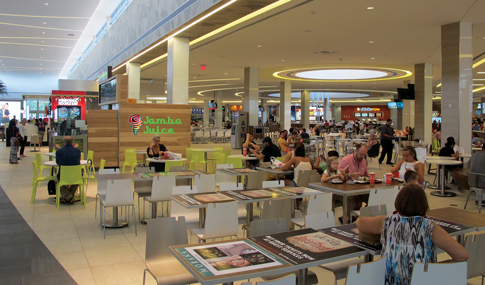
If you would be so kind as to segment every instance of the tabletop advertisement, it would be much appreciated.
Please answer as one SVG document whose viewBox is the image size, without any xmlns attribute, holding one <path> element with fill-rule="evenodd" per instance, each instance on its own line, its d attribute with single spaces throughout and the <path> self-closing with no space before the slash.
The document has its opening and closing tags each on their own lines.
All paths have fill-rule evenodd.
<svg viewBox="0 0 485 285">
<path fill-rule="evenodd" d="M 200 174 L 190 171 L 179 171 L 177 172 L 169 172 L 149 173 L 134 173 L 135 176 L 139 178 L 153 179 L 155 177 L 177 176 L 193 176 L 198 175 Z"/>
<path fill-rule="evenodd" d="M 232 198 L 220 193 L 196 193 L 188 194 L 172 195 L 171 197 L 184 205 L 188 206 L 201 205 L 205 205 L 211 203 L 215 203 L 228 202 L 235 201 Z"/>
<path fill-rule="evenodd" d="M 289 195 L 288 194 L 275 191 L 271 189 L 262 189 L 258 190 L 239 190 L 225 191 L 224 194 L 233 199 L 238 201 L 251 200 L 270 198 L 279 198 L 286 197 Z"/>
<path fill-rule="evenodd" d="M 271 188 L 271 190 L 291 196 L 297 195 L 314 194 L 322 194 L 322 192 L 317 190 L 305 187 L 280 187 L 276 188 Z"/>
<path fill-rule="evenodd" d="M 431 220 L 435 223 L 443 228 L 447 233 L 451 235 L 454 233 L 462 231 L 468 231 L 474 228 L 462 224 L 456 223 L 449 221 L 432 217 L 426 217 Z"/>
<path fill-rule="evenodd" d="M 347 225 L 322 229 L 320 231 L 329 235 L 348 242 L 352 244 L 361 248 L 368 249 L 375 252 L 380 252 L 382 248 L 382 244 L 373 244 L 363 240 L 359 238 L 359 231 L 355 223 Z"/>
<path fill-rule="evenodd" d="M 360 251 L 362 250 L 351 245 L 352 244 L 324 233 L 311 229 L 301 230 L 261 236 L 249 238 L 258 245 L 268 250 L 272 253 L 282 258 L 291 264 L 297 265 L 335 257 Z"/>
<path fill-rule="evenodd" d="M 237 273 L 241 273 L 254 270 L 279 266 L 284 265 L 282 260 L 272 257 L 266 252 L 247 241 L 236 241 L 217 244 L 213 244 L 175 249 L 183 259 L 193 267 L 198 273 L 204 277 L 209 277 Z"/>
</svg>

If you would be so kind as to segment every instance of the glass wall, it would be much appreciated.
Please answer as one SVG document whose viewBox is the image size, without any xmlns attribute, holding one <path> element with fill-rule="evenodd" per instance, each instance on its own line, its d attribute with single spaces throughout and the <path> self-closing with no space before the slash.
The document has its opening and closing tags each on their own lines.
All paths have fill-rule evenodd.
<svg viewBox="0 0 485 285">
<path fill-rule="evenodd" d="M 46 116 L 46 107 L 48 107 L 50 103 L 49 99 L 40 99 L 26 98 L 24 101 L 24 112 L 23 117 L 29 119 L 27 120 L 32 119 L 45 118 Z"/>
</svg>

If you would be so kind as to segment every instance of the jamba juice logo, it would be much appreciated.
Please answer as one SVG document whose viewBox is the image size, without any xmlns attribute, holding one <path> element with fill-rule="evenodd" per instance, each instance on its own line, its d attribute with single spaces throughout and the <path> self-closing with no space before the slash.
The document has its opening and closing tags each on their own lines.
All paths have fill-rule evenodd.
<svg viewBox="0 0 485 285">
<path fill-rule="evenodd" d="M 129 117 L 129 121 L 132 126 L 132 130 L 134 135 L 136 136 L 139 129 L 141 128 L 142 124 L 142 119 L 140 115 L 136 114 L 133 115 Z"/>
</svg>

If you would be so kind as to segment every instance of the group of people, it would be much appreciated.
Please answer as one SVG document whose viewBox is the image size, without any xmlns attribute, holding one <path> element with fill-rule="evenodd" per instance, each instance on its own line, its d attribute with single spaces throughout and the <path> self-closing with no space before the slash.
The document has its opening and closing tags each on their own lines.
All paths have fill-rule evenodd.
<svg viewBox="0 0 485 285">
<path fill-rule="evenodd" d="M 10 164 L 19 164 L 18 160 L 21 160 L 21 157 L 27 157 L 24 154 L 25 146 L 27 142 L 27 123 L 34 123 L 38 128 L 39 139 L 41 143 L 45 134 L 46 123 L 42 120 L 35 119 L 35 121 L 27 120 L 23 118 L 20 124 L 14 115 L 14 118 L 9 121 L 7 131 L 10 138 L 11 151 L 9 160 Z"/>
</svg>

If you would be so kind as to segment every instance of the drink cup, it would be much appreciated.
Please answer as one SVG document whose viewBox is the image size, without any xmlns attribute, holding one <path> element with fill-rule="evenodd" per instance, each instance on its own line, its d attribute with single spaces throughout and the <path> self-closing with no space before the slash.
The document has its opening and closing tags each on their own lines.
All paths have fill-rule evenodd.
<svg viewBox="0 0 485 285">
<path fill-rule="evenodd" d="M 399 173 L 397 170 L 393 175 L 394 178 L 399 178 Z"/>
<path fill-rule="evenodd" d="M 375 172 L 371 172 L 369 173 L 370 179 L 370 183 L 371 185 L 375 184 L 375 178 L 376 176 Z"/>
<path fill-rule="evenodd" d="M 243 150 L 243 156 L 247 156 L 247 150 L 245 147 Z"/>
<path fill-rule="evenodd" d="M 391 173 L 386 173 L 385 176 L 386 184 L 390 185 L 392 182 L 393 174 Z"/>
<path fill-rule="evenodd" d="M 168 153 L 166 152 L 164 152 L 164 159 L 168 159 Z"/>
</svg>

